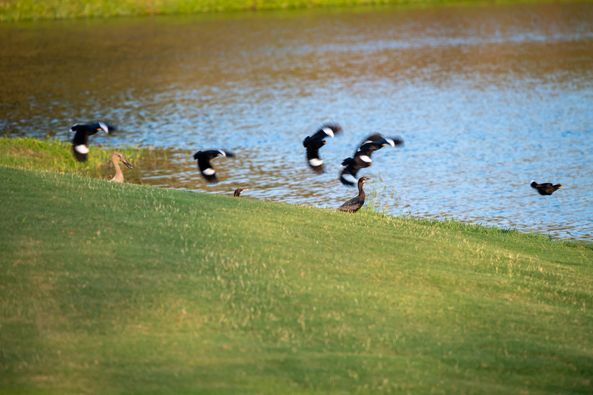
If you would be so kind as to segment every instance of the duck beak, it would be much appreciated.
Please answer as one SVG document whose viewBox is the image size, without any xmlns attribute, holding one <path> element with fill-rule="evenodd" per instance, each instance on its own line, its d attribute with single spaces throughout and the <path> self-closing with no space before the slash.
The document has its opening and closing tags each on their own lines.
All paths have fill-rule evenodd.
<svg viewBox="0 0 593 395">
<path fill-rule="evenodd" d="M 127 167 L 131 169 L 135 167 L 131 164 L 131 163 L 124 159 L 122 159 L 122 163 Z"/>
</svg>

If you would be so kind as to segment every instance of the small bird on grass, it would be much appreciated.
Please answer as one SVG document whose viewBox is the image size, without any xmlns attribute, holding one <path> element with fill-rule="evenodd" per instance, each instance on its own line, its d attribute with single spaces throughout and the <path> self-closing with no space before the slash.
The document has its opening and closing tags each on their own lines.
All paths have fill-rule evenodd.
<svg viewBox="0 0 593 395">
<path fill-rule="evenodd" d="M 238 188 L 234 190 L 233 196 L 236 197 L 240 197 L 242 192 L 250 190 L 246 188 Z"/>
<path fill-rule="evenodd" d="M 385 137 L 378 133 L 376 133 L 367 137 L 359 146 L 353 156 L 343 160 L 342 164 L 343 168 L 340 174 L 340 180 L 343 185 L 354 186 L 356 182 L 356 177 L 359 170 L 363 168 L 370 167 L 372 163 L 372 153 L 388 145 L 392 147 L 403 145 L 403 140 L 399 137 Z"/>
<path fill-rule="evenodd" d="M 311 136 L 307 136 L 303 141 L 303 145 L 306 149 L 306 155 L 309 166 L 315 171 L 319 173 L 323 171 L 323 161 L 320 157 L 319 152 L 320 148 L 327 143 L 326 138 L 329 137 L 333 137 L 342 131 L 341 125 L 333 124 L 324 124 L 317 132 Z"/>
<path fill-rule="evenodd" d="M 213 183 L 219 181 L 217 180 L 216 171 L 212 167 L 210 161 L 215 158 L 222 157 L 234 157 L 235 155 L 231 152 L 219 149 L 215 150 L 211 150 L 199 151 L 193 155 L 193 159 L 197 160 L 198 166 L 200 170 L 203 177 L 209 182 Z"/>
<path fill-rule="evenodd" d="M 119 165 L 120 162 L 124 164 L 127 168 L 133 168 L 133 165 L 129 162 L 127 160 L 122 154 L 118 152 L 114 152 L 111 156 L 111 160 L 114 166 L 115 170 L 115 175 L 110 181 L 118 183 L 124 183 L 124 178 L 123 173 Z"/>
<path fill-rule="evenodd" d="M 103 122 L 95 122 L 97 123 L 80 124 L 76 124 L 71 127 L 70 132 L 74 133 L 74 137 L 72 141 L 72 149 L 74 156 L 77 161 L 83 162 L 87 160 L 89 151 L 88 142 L 88 137 L 95 134 L 100 131 L 102 131 L 107 134 L 111 131 L 116 130 L 113 126 Z"/>
<path fill-rule="evenodd" d="M 551 195 L 557 190 L 563 187 L 562 186 L 561 184 L 543 183 L 540 184 L 534 181 L 533 180 L 530 184 L 532 188 L 536 189 L 539 194 L 542 195 Z"/>
<path fill-rule="evenodd" d="M 357 196 L 349 200 L 340 206 L 338 209 L 340 211 L 353 213 L 357 211 L 364 205 L 365 201 L 365 197 L 366 197 L 364 189 L 364 185 L 370 178 L 363 175 L 358 181 L 358 190 L 359 192 Z"/>
</svg>

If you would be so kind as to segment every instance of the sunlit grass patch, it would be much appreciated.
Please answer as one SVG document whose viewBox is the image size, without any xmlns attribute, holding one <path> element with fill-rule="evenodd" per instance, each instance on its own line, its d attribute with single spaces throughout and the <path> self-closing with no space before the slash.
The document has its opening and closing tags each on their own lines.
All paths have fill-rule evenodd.
<svg viewBox="0 0 593 395">
<path fill-rule="evenodd" d="M 91 146 L 91 151 L 86 162 L 79 162 L 73 157 L 71 143 L 53 139 L 15 138 L 0 137 L 0 166 L 12 167 L 30 170 L 40 170 L 78 174 L 96 178 L 110 178 L 114 171 L 110 158 L 113 151 L 121 152 L 132 163 L 136 165 L 136 169 L 125 169 L 127 182 L 140 183 L 139 164 L 147 170 L 156 166 L 168 157 L 167 151 L 162 149 L 136 148 L 110 148 L 98 146 Z"/>
<path fill-rule="evenodd" d="M 0 168 L 0 351 L 0 387 L 3 393 L 343 393 L 443 392 L 450 393 L 586 393 L 592 388 L 593 316 L 593 250 L 590 244 L 553 241 L 547 238 L 465 224 L 390 217 L 367 210 L 355 214 L 211 194 L 176 191 L 137 185 L 119 185 L 74 174 L 61 174 Z"/>
<path fill-rule="evenodd" d="M 471 4 L 477 2 L 469 0 L 161 0 L 157 1 L 129 0 L 114 1 L 110 0 L 46 0 L 42 1 L 32 0 L 5 0 L 0 3 L 0 21 L 13 21 L 47 19 L 80 18 L 143 15 L 157 15 L 190 14 L 210 12 L 250 11 L 265 10 L 276 10 L 321 7 L 337 7 L 375 5 L 430 6 L 445 4 Z M 502 3 L 516 3 L 516 0 L 501 0 Z M 530 2 L 542 0 L 524 0 L 521 2 Z M 485 0 L 478 0 L 485 3 Z"/>
</svg>

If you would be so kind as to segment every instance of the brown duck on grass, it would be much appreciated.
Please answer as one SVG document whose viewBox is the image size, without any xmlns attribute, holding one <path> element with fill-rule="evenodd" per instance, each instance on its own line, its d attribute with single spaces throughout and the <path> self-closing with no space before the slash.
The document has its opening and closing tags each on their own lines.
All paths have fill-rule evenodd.
<svg viewBox="0 0 593 395">
<path fill-rule="evenodd" d="M 242 192 L 249 190 L 250 189 L 244 188 L 238 188 L 234 190 L 233 196 L 236 197 L 240 197 Z"/>
<path fill-rule="evenodd" d="M 366 195 L 363 188 L 366 181 L 370 179 L 369 177 L 363 176 L 358 180 L 358 190 L 359 192 L 357 196 L 349 200 L 337 209 L 340 211 L 349 212 L 353 213 L 359 210 L 364 204 Z"/>
<path fill-rule="evenodd" d="M 562 186 L 561 184 L 543 183 L 540 184 L 534 181 L 533 180 L 530 184 L 532 188 L 536 189 L 539 194 L 542 195 L 551 195 L 557 190 L 563 187 Z"/>
<path fill-rule="evenodd" d="M 124 183 L 124 176 L 122 171 L 119 165 L 120 162 L 124 164 L 127 168 L 133 168 L 133 165 L 129 162 L 126 159 L 122 154 L 118 152 L 114 152 L 111 156 L 111 160 L 114 166 L 115 170 L 115 175 L 110 181 L 118 183 Z"/>
</svg>

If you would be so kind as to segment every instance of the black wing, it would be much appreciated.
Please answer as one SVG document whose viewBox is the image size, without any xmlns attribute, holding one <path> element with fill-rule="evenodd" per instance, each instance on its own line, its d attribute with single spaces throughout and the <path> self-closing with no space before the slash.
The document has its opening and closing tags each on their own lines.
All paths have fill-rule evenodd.
<svg viewBox="0 0 593 395">
<path fill-rule="evenodd" d="M 88 146 L 88 132 L 86 128 L 74 128 L 70 129 L 75 131 L 74 137 L 72 141 L 72 151 L 76 160 L 82 162 L 86 161 L 88 158 L 89 147 Z"/>
<path fill-rule="evenodd" d="M 325 124 L 318 131 L 311 136 L 307 136 L 303 141 L 303 146 L 306 148 L 307 160 L 310 167 L 317 172 L 321 172 L 323 169 L 323 161 L 320 157 L 319 150 L 322 146 L 326 144 L 326 137 L 334 137 L 334 135 L 341 132 L 342 128 L 336 124 Z"/>
<path fill-rule="evenodd" d="M 210 162 L 213 159 L 219 157 L 234 157 L 234 154 L 232 152 L 223 150 L 207 150 L 205 151 L 199 151 L 194 154 L 193 158 L 198 161 L 198 166 L 200 170 L 202 175 L 207 181 L 212 182 L 217 182 L 216 171 L 212 166 Z"/>
</svg>

